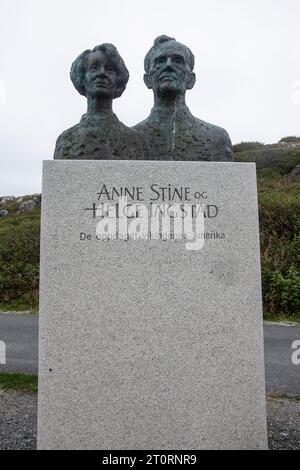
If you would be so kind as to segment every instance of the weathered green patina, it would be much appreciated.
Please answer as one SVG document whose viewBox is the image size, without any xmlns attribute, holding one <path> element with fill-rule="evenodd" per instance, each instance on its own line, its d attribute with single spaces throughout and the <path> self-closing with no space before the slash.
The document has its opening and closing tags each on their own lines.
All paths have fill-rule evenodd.
<svg viewBox="0 0 300 470">
<path fill-rule="evenodd" d="M 80 54 L 71 67 L 71 79 L 78 92 L 87 97 L 87 112 L 78 124 L 65 131 L 58 137 L 54 157 L 56 159 L 147 159 L 147 151 L 142 138 L 137 131 L 126 126 L 120 122 L 112 110 L 113 99 L 120 97 L 124 91 L 129 78 L 129 74 L 124 62 L 113 44 L 102 44 L 91 50 L 87 50 Z"/>
<path fill-rule="evenodd" d="M 193 116 L 186 105 L 185 99 L 186 91 L 193 88 L 196 78 L 194 72 L 194 56 L 188 47 L 167 36 L 159 36 L 154 42 L 153 46 L 146 55 L 144 64 L 145 68 L 144 80 L 147 87 L 153 91 L 154 97 L 154 106 L 148 118 L 134 127 L 141 133 L 147 143 L 150 159 L 159 160 L 189 160 L 212 161 L 233 161 L 233 153 L 230 138 L 224 129 L 201 120 Z"/>
</svg>

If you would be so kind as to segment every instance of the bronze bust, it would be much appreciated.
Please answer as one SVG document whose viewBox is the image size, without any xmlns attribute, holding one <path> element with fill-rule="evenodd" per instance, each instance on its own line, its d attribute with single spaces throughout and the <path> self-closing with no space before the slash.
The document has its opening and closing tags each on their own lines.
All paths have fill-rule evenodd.
<svg viewBox="0 0 300 470">
<path fill-rule="evenodd" d="M 121 96 L 124 91 L 129 78 L 129 73 L 123 60 L 113 44 L 101 44 L 91 50 L 87 50 L 80 54 L 72 65 L 70 75 L 74 86 L 79 93 L 87 97 L 87 113 L 83 115 L 79 123 L 63 132 L 57 139 L 54 158 L 59 159 L 147 159 L 147 152 L 143 140 L 137 131 L 126 126 L 118 120 L 112 109 L 113 100 Z"/>
<path fill-rule="evenodd" d="M 233 161 L 233 153 L 230 138 L 224 129 L 196 118 L 191 113 L 186 105 L 185 99 L 186 91 L 192 89 L 195 83 L 194 64 L 194 56 L 188 47 L 178 42 L 173 38 L 164 35 L 156 38 L 154 44 L 145 57 L 144 65 L 145 71 L 144 80 L 147 87 L 153 91 L 154 97 L 154 106 L 148 118 L 134 127 L 142 134 L 148 147 L 149 158 L 155 160 L 185 160 L 208 161 Z"/>
</svg>

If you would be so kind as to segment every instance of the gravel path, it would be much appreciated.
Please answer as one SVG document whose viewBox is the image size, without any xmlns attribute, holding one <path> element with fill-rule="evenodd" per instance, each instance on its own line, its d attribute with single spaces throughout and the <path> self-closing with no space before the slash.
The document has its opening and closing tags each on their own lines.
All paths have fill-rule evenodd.
<svg viewBox="0 0 300 470">
<path fill-rule="evenodd" d="M 37 420 L 37 394 L 31 393 L 22 393 L 13 391 L 5 392 L 0 389 L 0 450 L 19 450 L 36 449 Z"/>
<path fill-rule="evenodd" d="M 275 449 L 296 450 L 300 450 L 300 401 L 298 401 L 287 399 L 273 399 L 269 398 L 267 401 L 268 421 L 268 427 L 269 449 Z"/>
<path fill-rule="evenodd" d="M 30 393 L 10 392 L 5 392 L 0 390 L 0 450 L 11 450 L 36 449 L 37 394 Z M 268 416 L 268 427 L 269 449 L 289 449 L 300 450 L 300 401 L 296 401 L 288 399 L 269 398 L 267 402 Z"/>
</svg>

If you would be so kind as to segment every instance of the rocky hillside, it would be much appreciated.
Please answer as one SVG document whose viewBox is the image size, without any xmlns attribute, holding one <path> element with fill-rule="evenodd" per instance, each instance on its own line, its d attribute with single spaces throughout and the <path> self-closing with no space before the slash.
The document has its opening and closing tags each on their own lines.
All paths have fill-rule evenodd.
<svg viewBox="0 0 300 470">
<path fill-rule="evenodd" d="M 282 139 L 276 144 L 263 144 L 259 142 L 242 142 L 239 144 L 233 146 L 235 159 L 238 162 L 255 162 L 258 174 L 259 175 L 267 175 L 271 176 L 282 175 L 300 176 L 300 137 L 287 137 L 286 140 Z M 290 141 L 290 139 L 294 139 L 294 141 Z"/>
<path fill-rule="evenodd" d="M 13 216 L 25 213 L 32 210 L 40 207 L 41 203 L 41 194 L 32 194 L 34 195 L 29 195 L 17 197 L 13 196 L 4 196 L 0 197 L 0 216 L 1 218 L 9 216 Z"/>
<path fill-rule="evenodd" d="M 273 176 L 280 175 L 300 176 L 300 138 L 295 138 L 294 142 L 289 141 L 290 137 L 287 137 L 287 142 L 282 139 L 278 144 L 264 144 L 257 142 L 243 142 L 234 146 L 235 161 L 240 162 L 255 162 L 257 169 L 259 175 Z"/>
</svg>

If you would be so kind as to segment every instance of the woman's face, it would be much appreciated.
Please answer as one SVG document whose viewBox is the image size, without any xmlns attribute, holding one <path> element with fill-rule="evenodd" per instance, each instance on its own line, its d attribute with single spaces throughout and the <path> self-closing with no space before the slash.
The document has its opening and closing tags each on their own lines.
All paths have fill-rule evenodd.
<svg viewBox="0 0 300 470">
<path fill-rule="evenodd" d="M 113 98 L 117 89 L 117 71 L 111 60 L 107 57 L 103 51 L 99 50 L 90 53 L 87 60 L 87 65 L 85 77 L 85 83 L 84 81 L 87 96 L 109 98 Z"/>
</svg>

